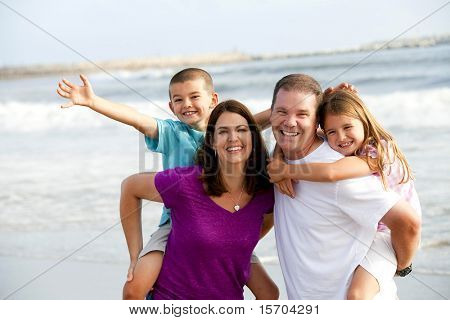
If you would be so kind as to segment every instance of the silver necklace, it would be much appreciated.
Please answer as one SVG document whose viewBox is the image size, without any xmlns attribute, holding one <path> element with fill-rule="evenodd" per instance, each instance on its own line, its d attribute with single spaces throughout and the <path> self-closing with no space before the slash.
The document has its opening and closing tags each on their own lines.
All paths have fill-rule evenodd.
<svg viewBox="0 0 450 320">
<path fill-rule="evenodd" d="M 242 185 L 242 187 L 238 200 L 239 201 L 235 201 L 231 194 L 231 192 L 227 192 L 227 193 L 233 202 L 234 204 L 235 202 L 234 208 L 235 212 L 239 210 L 240 208 L 239 203 L 241 199 L 243 192 L 244 187 Z"/>
</svg>

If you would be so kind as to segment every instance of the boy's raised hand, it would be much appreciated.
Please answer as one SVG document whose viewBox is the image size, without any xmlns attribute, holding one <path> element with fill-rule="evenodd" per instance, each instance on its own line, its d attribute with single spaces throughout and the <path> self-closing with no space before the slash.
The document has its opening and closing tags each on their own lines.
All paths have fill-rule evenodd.
<svg viewBox="0 0 450 320">
<path fill-rule="evenodd" d="M 58 83 L 57 93 L 62 97 L 71 100 L 68 103 L 61 105 L 61 108 L 67 108 L 76 105 L 91 107 L 95 95 L 90 83 L 86 76 L 80 74 L 80 78 L 83 82 L 83 86 L 79 86 L 72 83 L 65 79 L 61 79 L 63 80 Z"/>
<path fill-rule="evenodd" d="M 340 83 L 337 87 L 331 87 L 327 88 L 324 92 L 325 94 L 329 94 L 335 91 L 340 90 L 346 90 L 354 93 L 358 93 L 357 88 L 350 84 L 349 83 L 343 82 L 344 83 Z"/>
</svg>

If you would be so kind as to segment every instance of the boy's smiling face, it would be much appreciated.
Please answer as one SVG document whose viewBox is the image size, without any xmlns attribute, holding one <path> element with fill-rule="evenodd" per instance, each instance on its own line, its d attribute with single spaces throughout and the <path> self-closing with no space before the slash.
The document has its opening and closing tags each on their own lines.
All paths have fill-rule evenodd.
<svg viewBox="0 0 450 320">
<path fill-rule="evenodd" d="M 173 83 L 170 88 L 170 96 L 171 100 L 169 103 L 170 108 L 180 121 L 200 131 L 205 131 L 211 111 L 218 104 L 218 97 L 216 93 L 205 88 L 205 81 L 200 77 L 199 79 L 190 80 L 178 83 Z"/>
</svg>

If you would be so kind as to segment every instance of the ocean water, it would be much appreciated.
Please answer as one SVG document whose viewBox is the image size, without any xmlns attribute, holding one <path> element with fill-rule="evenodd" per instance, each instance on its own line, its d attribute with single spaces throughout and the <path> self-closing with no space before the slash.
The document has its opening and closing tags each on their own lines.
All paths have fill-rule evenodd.
<svg viewBox="0 0 450 320">
<path fill-rule="evenodd" d="M 55 93 L 58 76 L 0 81 L 0 255 L 58 260 L 70 255 L 71 259 L 112 264 L 128 261 L 127 249 L 120 224 L 118 210 L 121 181 L 130 174 L 161 169 L 159 156 L 146 151 L 142 136 L 132 128 L 114 122 L 84 107 L 58 108 L 63 101 Z M 286 74 L 300 72 L 312 75 L 325 87 L 345 81 L 356 85 L 363 99 L 383 125 L 394 134 L 415 172 L 417 188 L 423 209 L 423 226 L 422 247 L 415 261 L 415 270 L 420 273 L 450 275 L 450 111 L 450 44 L 427 48 L 401 49 L 378 52 L 360 63 L 368 54 L 363 52 L 274 60 L 264 60 L 215 66 L 202 66 L 213 75 L 220 99 L 234 98 L 242 101 L 256 112 L 269 107 L 273 88 L 276 81 Z M 170 76 L 179 69 L 169 68 L 160 70 L 145 70 L 137 72 L 113 72 L 118 81 L 103 73 L 88 75 L 97 94 L 106 98 L 131 105 L 143 112 L 161 118 L 174 118 L 168 107 L 167 89 Z M 145 201 L 143 214 L 144 234 L 146 239 L 156 227 L 161 213 L 161 205 Z M 274 235 L 272 231 L 258 246 L 257 252 L 263 262 L 277 263 Z M 269 129 L 263 132 L 269 146 L 273 145 L 273 138 Z M 78 82 L 75 75 L 61 75 Z"/>
</svg>

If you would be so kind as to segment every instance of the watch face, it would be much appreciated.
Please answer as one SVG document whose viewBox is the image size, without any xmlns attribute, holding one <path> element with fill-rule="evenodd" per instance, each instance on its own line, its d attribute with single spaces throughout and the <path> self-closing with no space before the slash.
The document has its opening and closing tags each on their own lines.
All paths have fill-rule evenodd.
<svg viewBox="0 0 450 320">
<path fill-rule="evenodd" d="M 408 275 L 412 270 L 412 265 L 410 265 L 410 266 L 404 269 L 400 270 L 397 271 L 396 274 L 401 277 L 404 277 Z"/>
</svg>

